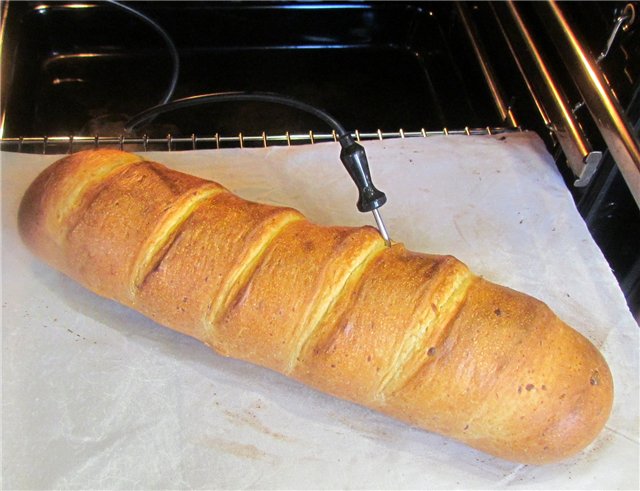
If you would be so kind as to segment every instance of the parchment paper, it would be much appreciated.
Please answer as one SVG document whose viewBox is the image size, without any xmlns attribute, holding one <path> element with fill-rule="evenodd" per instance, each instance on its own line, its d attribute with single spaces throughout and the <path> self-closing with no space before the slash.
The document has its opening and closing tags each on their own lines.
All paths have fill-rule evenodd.
<svg viewBox="0 0 640 491">
<path fill-rule="evenodd" d="M 361 407 L 324 395 L 268 370 L 219 356 L 194 340 L 168 330 L 116 303 L 97 297 L 34 258 L 21 243 L 16 230 L 16 214 L 20 198 L 33 177 L 59 157 L 2 153 L 2 475 L 4 488 L 162 489 L 207 488 L 292 488 L 639 489 L 639 398 L 638 377 L 639 329 L 602 254 L 592 240 L 544 146 L 535 134 L 523 133 L 504 136 L 445 136 L 365 142 L 375 183 L 390 200 L 381 210 L 392 237 L 417 251 L 453 254 L 486 278 L 538 297 L 600 348 L 611 366 L 616 384 L 615 409 L 604 431 L 587 451 L 562 463 L 541 467 L 520 465 L 493 458 L 449 439 L 418 430 Z M 245 198 L 298 208 L 317 223 L 350 225 L 374 224 L 372 214 L 361 214 L 355 209 L 356 189 L 338 159 L 339 146 L 333 142 L 306 146 L 151 153 L 146 156 L 181 170 L 218 181 Z"/>
</svg>

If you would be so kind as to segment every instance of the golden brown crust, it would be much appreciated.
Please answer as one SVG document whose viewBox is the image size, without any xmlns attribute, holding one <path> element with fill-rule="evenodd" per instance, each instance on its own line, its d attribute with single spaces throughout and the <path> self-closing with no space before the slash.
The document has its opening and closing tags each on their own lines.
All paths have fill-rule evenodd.
<svg viewBox="0 0 640 491">
<path fill-rule="evenodd" d="M 211 334 L 209 316 L 216 315 L 219 306 L 213 306 L 214 298 L 224 302 L 224 292 L 234 286 L 234 277 L 247 262 L 260 253 L 275 233 L 290 222 L 303 218 L 298 212 L 288 209 L 250 203 L 230 193 L 221 193 L 203 202 L 175 232 L 170 243 L 162 252 L 160 259 L 141 284 L 136 299 L 136 308 L 156 321 L 193 336 L 215 347 L 220 353 L 226 352 L 223 343 Z"/>
<path fill-rule="evenodd" d="M 156 224 L 176 200 L 186 193 L 190 193 L 207 184 L 205 180 L 177 172 L 153 162 L 142 162 L 115 173 L 101 183 L 91 200 L 86 202 L 67 233 L 65 248 L 71 260 L 67 267 L 67 273 L 95 292 L 127 304 L 131 303 L 129 286 L 134 262 L 140 249 L 154 229 Z"/>
<path fill-rule="evenodd" d="M 467 268 L 454 258 L 411 253 L 398 244 L 379 254 L 348 286 L 322 321 L 300 355 L 300 359 L 294 373 L 295 377 L 321 390 L 373 407 L 383 407 L 386 385 L 396 377 L 401 379 L 405 370 L 412 370 L 413 353 L 425 351 L 425 345 L 433 333 L 440 311 L 449 309 L 447 299 L 470 277 Z"/>
<path fill-rule="evenodd" d="M 431 356 L 425 357 L 424 364 L 408 382 L 389 397 L 384 411 L 418 426 L 454 437 L 494 455 L 525 463 L 544 463 L 559 460 L 584 448 L 604 426 L 612 404 L 613 384 L 606 362 L 589 341 L 562 322 L 542 303 L 528 296 L 483 280 L 472 283 L 461 309 L 448 328 L 447 336 L 434 346 Z"/>
<path fill-rule="evenodd" d="M 278 370 L 323 391 L 377 409 L 419 427 L 455 438 L 494 455 L 525 463 L 553 462 L 574 454 L 590 443 L 603 427 L 611 410 L 613 391 L 611 375 L 604 359 L 588 340 L 558 319 L 544 304 L 528 296 L 477 278 L 456 258 L 409 252 L 400 243 L 388 248 L 372 228 L 321 227 L 310 223 L 296 210 L 247 202 L 215 183 L 176 172 L 128 153 L 104 150 L 67 156 L 43 172 L 27 190 L 19 211 L 19 230 L 26 244 L 44 260 L 100 294 L 133 307 L 168 327 L 198 338 L 222 354 L 240 358 Z"/>
<path fill-rule="evenodd" d="M 99 185 L 106 176 L 120 168 L 143 160 L 137 155 L 113 150 L 102 150 L 91 152 L 81 152 L 70 155 L 57 161 L 42 172 L 30 186 L 21 202 L 18 222 L 20 234 L 27 245 L 37 254 L 51 265 L 64 271 L 66 264 L 66 251 L 59 247 L 67 232 L 66 220 L 68 216 L 78 208 L 83 197 L 95 186 Z"/>
<path fill-rule="evenodd" d="M 181 230 L 184 223 L 203 203 L 216 195 L 226 191 L 223 187 L 215 183 L 206 183 L 196 187 L 180 196 L 167 207 L 154 225 L 152 230 L 138 249 L 129 274 L 129 287 L 130 301 L 134 302 L 140 288 L 151 271 L 156 268 L 167 250 L 171 245 L 176 233 Z"/>
<path fill-rule="evenodd" d="M 260 264 L 237 293 L 215 327 L 218 336 L 225 341 L 225 351 L 230 356 L 247 360 L 287 374 L 291 369 L 301 345 L 314 328 L 330 302 L 340 291 L 356 264 L 364 262 L 370 256 L 384 247 L 384 243 L 377 232 L 369 227 L 360 229 L 341 227 L 320 227 L 305 220 L 295 223 L 279 234 L 266 252 Z"/>
</svg>

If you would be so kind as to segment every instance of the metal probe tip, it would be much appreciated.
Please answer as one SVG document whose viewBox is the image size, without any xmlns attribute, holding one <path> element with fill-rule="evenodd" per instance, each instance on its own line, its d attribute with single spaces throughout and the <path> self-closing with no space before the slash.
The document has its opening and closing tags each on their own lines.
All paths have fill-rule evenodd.
<svg viewBox="0 0 640 491">
<path fill-rule="evenodd" d="M 391 248 L 391 241 L 388 233 L 378 209 L 373 209 L 372 212 L 374 216 L 377 226 L 381 235 L 385 241 L 386 245 Z"/>
</svg>

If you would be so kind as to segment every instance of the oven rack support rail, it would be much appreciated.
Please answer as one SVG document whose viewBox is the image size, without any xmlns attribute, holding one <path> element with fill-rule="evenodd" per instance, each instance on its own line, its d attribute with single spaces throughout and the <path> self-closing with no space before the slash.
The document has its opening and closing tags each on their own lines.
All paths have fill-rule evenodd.
<svg viewBox="0 0 640 491">
<path fill-rule="evenodd" d="M 270 135 L 264 131 L 259 135 L 246 135 L 241 132 L 236 135 L 221 135 L 217 133 L 209 135 L 174 136 L 168 133 L 165 137 L 133 136 L 120 135 L 116 136 L 77 136 L 73 135 L 63 136 L 15 137 L 0 138 L 0 143 L 2 151 L 15 151 L 21 153 L 63 154 L 93 148 L 114 147 L 124 151 L 135 145 L 137 151 L 156 150 L 161 151 L 259 147 L 267 147 L 277 145 L 313 144 L 324 142 L 338 142 L 338 136 L 335 131 L 328 133 L 315 133 L 311 130 L 306 133 L 292 133 L 287 131 L 283 134 Z M 357 141 L 390 139 L 391 138 L 408 138 L 455 135 L 483 136 L 517 132 L 522 132 L 522 128 L 500 127 L 475 128 L 465 127 L 461 129 L 426 130 L 423 128 L 418 131 L 406 131 L 402 129 L 392 132 L 383 131 L 379 129 L 375 132 L 361 132 L 357 130 L 352 134 Z"/>
<path fill-rule="evenodd" d="M 565 15 L 559 2 L 553 0 L 546 2 L 534 2 L 532 6 L 542 21 L 544 30 L 559 54 L 563 64 L 582 98 L 577 104 L 571 104 L 540 43 L 527 26 L 522 7 L 518 2 L 489 2 L 489 7 L 507 47 L 546 127 L 554 137 L 565 155 L 567 164 L 577 179 L 573 182 L 576 187 L 587 187 L 605 155 L 602 150 L 593 149 L 575 111 L 584 104 L 626 183 L 635 202 L 640 208 L 640 141 L 632 124 L 628 119 L 599 64 L 607 55 L 613 39 L 623 26 L 632 24 L 635 17 L 635 7 L 630 2 L 616 21 L 605 48 L 596 59 Z M 457 2 L 457 6 L 486 83 L 490 89 L 496 107 L 506 120 L 515 121 L 481 41 L 470 20 L 470 10 L 464 2 Z"/>
</svg>

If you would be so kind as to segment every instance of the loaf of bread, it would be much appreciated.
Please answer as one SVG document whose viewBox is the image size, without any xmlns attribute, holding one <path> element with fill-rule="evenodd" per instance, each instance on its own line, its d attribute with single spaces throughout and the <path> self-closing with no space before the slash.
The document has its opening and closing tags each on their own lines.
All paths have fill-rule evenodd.
<svg viewBox="0 0 640 491">
<path fill-rule="evenodd" d="M 543 302 L 480 278 L 454 257 L 414 253 L 397 243 L 387 247 L 375 228 L 323 227 L 309 222 L 296 210 L 245 201 L 214 182 L 187 175 L 129 153 L 99 149 L 66 156 L 42 172 L 26 191 L 19 212 L 19 230 L 24 241 L 37 256 L 94 292 L 138 310 L 159 323 L 202 341 L 219 353 L 274 369 L 321 391 L 377 410 L 423 429 L 452 437 L 480 450 L 513 461 L 538 464 L 556 461 L 581 451 L 599 434 L 609 416 L 613 395 L 612 378 L 604 358 L 587 339 L 557 318 Z"/>
</svg>

